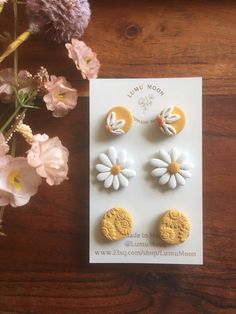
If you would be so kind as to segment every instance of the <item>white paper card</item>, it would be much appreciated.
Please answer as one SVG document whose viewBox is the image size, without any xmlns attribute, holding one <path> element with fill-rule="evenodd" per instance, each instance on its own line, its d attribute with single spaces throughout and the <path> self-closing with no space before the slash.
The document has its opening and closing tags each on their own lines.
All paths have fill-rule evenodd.
<svg viewBox="0 0 236 314">
<path fill-rule="evenodd" d="M 202 78 L 173 78 L 151 79 L 102 79 L 90 80 L 90 263 L 145 263 L 178 264 L 202 264 L 203 258 L 202 233 Z M 185 185 L 172 190 L 162 188 L 158 183 L 157 178 L 153 178 L 150 173 L 153 168 L 149 165 L 150 158 L 156 157 L 159 150 L 163 149 L 170 151 L 171 147 L 175 147 L 181 152 L 188 152 L 194 167 L 191 171 L 193 177 L 186 181 Z M 129 155 L 135 162 L 133 166 L 137 174 L 134 178 L 130 179 L 128 188 L 122 188 L 117 191 L 103 188 L 103 182 L 99 182 L 96 178 L 98 173 L 95 166 L 99 161 L 98 157 L 100 153 L 105 152 L 112 145 L 119 151 L 126 149 Z M 187 240 L 182 244 L 163 246 L 160 241 L 158 230 L 158 221 L 161 215 L 169 209 L 180 209 L 188 216 L 191 226 L 190 234 Z M 119 241 L 109 241 L 104 238 L 100 228 L 101 220 L 106 211 L 114 207 L 122 207 L 128 209 L 133 218 L 133 230 L 131 235 Z M 182 108 L 186 115 L 186 124 L 182 132 L 174 136 L 164 136 L 154 121 L 162 109 L 171 105 L 176 105 Z M 127 134 L 119 136 L 107 133 L 104 128 L 106 114 L 111 108 L 119 105 L 127 107 L 132 113 L 134 117 L 134 124 Z"/>
</svg>

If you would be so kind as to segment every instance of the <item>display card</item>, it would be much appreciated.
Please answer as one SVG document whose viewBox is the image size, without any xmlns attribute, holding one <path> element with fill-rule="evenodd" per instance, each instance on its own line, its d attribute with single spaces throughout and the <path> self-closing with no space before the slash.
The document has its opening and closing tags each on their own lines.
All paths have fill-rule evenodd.
<svg viewBox="0 0 236 314">
<path fill-rule="evenodd" d="M 202 225 L 202 79 L 197 77 L 185 78 L 113 79 L 98 79 L 90 80 L 90 258 L 90 263 L 139 263 L 184 264 L 203 264 Z M 118 216 L 111 220 L 109 214 L 104 216 L 111 208 Z M 117 212 L 121 209 L 128 210 L 128 216 L 123 216 Z M 170 210 L 169 221 L 165 220 L 164 215 Z M 183 217 L 175 217 L 176 213 L 183 212 Z M 121 161 L 125 158 L 127 162 L 124 167 Z M 128 130 L 123 126 L 129 122 Z M 183 121 L 178 126 L 176 120 Z M 128 121 L 131 115 L 132 121 Z M 186 219 L 189 225 L 185 225 Z"/>
</svg>

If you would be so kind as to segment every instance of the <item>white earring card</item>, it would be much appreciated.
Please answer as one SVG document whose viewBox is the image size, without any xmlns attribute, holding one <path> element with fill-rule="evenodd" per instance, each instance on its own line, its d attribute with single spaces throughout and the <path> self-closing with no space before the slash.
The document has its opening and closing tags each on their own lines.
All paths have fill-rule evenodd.
<svg viewBox="0 0 236 314">
<path fill-rule="evenodd" d="M 202 221 L 202 78 L 189 77 L 191 78 L 111 79 L 102 79 L 90 80 L 90 257 L 90 263 L 145 263 L 168 264 L 203 264 Z M 134 162 L 131 167 L 137 174 L 128 180 L 128 186 L 116 189 L 104 187 L 104 182 L 97 179 L 98 171 L 95 166 L 102 161 L 98 157 L 102 153 L 107 154 L 109 147 L 113 147 L 118 153 L 125 150 Z M 164 185 L 159 184 L 160 177 L 151 176 L 154 167 L 150 163 L 151 159 L 159 158 L 158 152 L 165 150 L 169 155 L 174 147 L 181 153 L 188 152 L 188 158 L 194 166 L 190 171 L 192 176 L 184 180 L 185 184 L 175 187 L 169 188 L 168 183 Z M 185 241 L 178 244 L 167 244 L 160 237 L 160 220 L 164 213 L 171 209 L 175 209 L 181 211 L 189 218 L 190 230 L 189 236 Z M 131 214 L 133 223 L 131 234 L 117 241 L 106 240 L 101 229 L 101 222 L 106 212 L 113 208 L 124 208 Z M 168 106 L 176 106 L 184 110 L 186 121 L 185 126 L 178 134 L 171 136 L 162 133 L 157 122 L 158 115 Z M 107 114 L 112 108 L 119 106 L 125 107 L 132 113 L 134 121 L 132 126 L 127 133 L 118 136 L 107 131 L 105 127 Z M 172 166 L 169 170 L 176 171 L 176 165 Z"/>
</svg>

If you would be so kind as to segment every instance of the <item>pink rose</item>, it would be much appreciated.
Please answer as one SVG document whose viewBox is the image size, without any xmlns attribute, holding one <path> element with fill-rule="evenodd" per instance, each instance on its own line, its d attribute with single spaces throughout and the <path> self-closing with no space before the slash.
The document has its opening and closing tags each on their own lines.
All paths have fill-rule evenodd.
<svg viewBox="0 0 236 314">
<path fill-rule="evenodd" d="M 68 159 L 69 153 L 66 147 L 64 147 L 58 137 L 50 138 L 45 134 L 41 135 L 42 134 L 38 134 L 34 136 L 34 141 L 31 148 L 28 152 L 27 158 L 30 166 L 35 167 L 37 172 L 41 177 L 46 178 L 46 182 L 50 185 L 58 185 L 67 178 L 68 168 Z"/>
<path fill-rule="evenodd" d="M 71 43 L 72 44 L 68 43 L 64 45 L 68 50 L 68 55 L 74 62 L 78 70 L 80 70 L 83 78 L 86 79 L 93 79 L 97 78 L 100 66 L 100 63 L 97 58 L 96 53 L 95 53 L 82 41 L 72 38 Z"/>
<path fill-rule="evenodd" d="M 30 197 L 37 193 L 38 187 L 41 183 L 41 178 L 36 172 L 34 168 L 30 167 L 28 163 L 26 158 L 20 157 L 14 158 L 9 155 L 0 158 L 0 206 L 5 206 L 9 204 L 14 207 L 22 206 L 28 203 L 30 199 Z"/>
<path fill-rule="evenodd" d="M 43 98 L 46 104 L 48 110 L 52 111 L 54 113 L 52 113 L 54 117 L 61 117 L 65 116 L 68 112 L 70 110 L 74 109 L 74 108 L 77 104 L 77 102 L 78 94 L 76 89 L 72 88 L 71 84 L 64 78 L 66 77 L 61 77 L 51 76 L 49 81 L 45 84 L 45 88 L 47 89 L 48 93 Z"/>
</svg>

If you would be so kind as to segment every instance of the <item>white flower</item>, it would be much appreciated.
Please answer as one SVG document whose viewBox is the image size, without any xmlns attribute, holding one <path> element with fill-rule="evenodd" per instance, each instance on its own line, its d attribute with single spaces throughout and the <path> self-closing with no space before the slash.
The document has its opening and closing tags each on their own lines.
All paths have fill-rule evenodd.
<svg viewBox="0 0 236 314">
<path fill-rule="evenodd" d="M 177 149 L 173 148 L 169 153 L 164 150 L 159 150 L 159 159 L 152 158 L 150 164 L 156 168 L 150 173 L 155 177 L 159 177 L 159 184 L 163 185 L 168 183 L 169 188 L 174 189 L 179 185 L 185 185 L 186 178 L 190 178 L 191 176 L 189 169 L 193 168 L 193 164 L 187 161 L 188 155 L 187 153 L 178 153 Z"/>
<path fill-rule="evenodd" d="M 100 181 L 104 181 L 104 187 L 106 188 L 113 187 L 113 189 L 118 190 L 121 186 L 126 187 L 128 186 L 128 179 L 136 175 L 135 171 L 129 168 L 133 161 L 127 158 L 127 151 L 123 150 L 118 153 L 114 147 L 109 147 L 107 154 L 103 153 L 99 154 L 100 163 L 96 165 L 96 169 L 100 172 L 99 173 L 96 178 Z"/>
<path fill-rule="evenodd" d="M 65 116 L 68 112 L 70 110 L 74 109 L 77 104 L 77 101 L 78 95 L 77 91 L 74 87 L 73 89 L 71 85 L 64 76 L 57 77 L 53 75 L 50 78 L 50 80 L 46 82 L 45 87 L 48 92 L 43 98 L 46 104 L 48 110 L 52 111 L 52 115 L 55 117 L 61 117 Z"/>
<path fill-rule="evenodd" d="M 50 138 L 45 134 L 38 134 L 33 137 L 33 142 L 31 148 L 28 152 L 27 159 L 30 166 L 36 168 L 36 171 L 41 177 L 46 178 L 46 182 L 50 185 L 58 185 L 63 182 L 67 178 L 68 168 L 68 160 L 69 152 L 67 148 L 63 146 L 59 138 L 57 137 Z"/>
<path fill-rule="evenodd" d="M 173 110 L 174 106 L 170 106 L 161 111 L 161 112 L 157 118 L 157 122 L 160 128 L 163 133 L 168 135 L 172 135 L 176 134 L 176 131 L 174 127 L 169 124 L 171 124 L 179 120 L 180 119 L 180 115 L 176 114 L 171 114 L 172 110 Z"/>
<path fill-rule="evenodd" d="M 41 177 L 36 173 L 35 169 L 28 165 L 26 158 L 20 157 L 13 158 L 11 155 L 7 155 L 0 158 L 0 206 L 5 206 L 9 204 L 14 207 L 22 206 L 28 203 L 30 199 L 30 197 L 37 193 L 38 187 L 41 183 Z"/>
<path fill-rule="evenodd" d="M 123 119 L 120 119 L 116 120 L 116 116 L 115 112 L 110 112 L 107 117 L 105 128 L 111 133 L 115 134 L 116 135 L 120 135 L 126 133 L 121 128 L 124 126 L 125 122 Z"/>
</svg>

